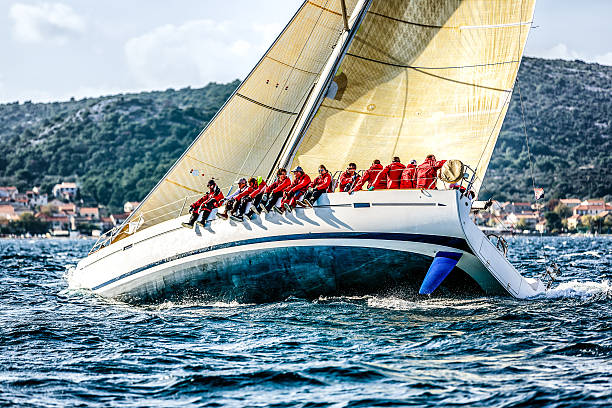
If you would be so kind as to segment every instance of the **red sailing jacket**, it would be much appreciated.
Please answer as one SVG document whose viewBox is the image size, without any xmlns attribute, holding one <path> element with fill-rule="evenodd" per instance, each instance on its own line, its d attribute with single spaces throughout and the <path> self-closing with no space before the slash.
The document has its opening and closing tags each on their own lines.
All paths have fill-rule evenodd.
<svg viewBox="0 0 612 408">
<path fill-rule="evenodd" d="M 369 169 L 365 171 L 351 191 L 359 191 L 363 186 L 368 181 L 368 187 L 372 186 L 378 175 L 384 167 L 380 164 L 373 164 Z M 387 181 L 386 177 L 382 177 L 378 184 L 375 185 L 375 189 L 387 189 Z"/>
<path fill-rule="evenodd" d="M 385 167 L 382 171 L 378 174 L 374 184 L 378 184 L 382 176 L 387 176 L 387 189 L 396 189 L 400 188 L 402 173 L 405 167 L 404 165 L 398 162 L 393 162 Z"/>
<path fill-rule="evenodd" d="M 310 178 L 307 174 L 303 173 L 304 174 L 300 177 L 296 177 L 290 187 L 286 190 L 288 193 L 292 193 L 294 194 L 300 192 L 305 192 L 310 184 L 311 183 L 311 179 Z"/>
<path fill-rule="evenodd" d="M 255 190 L 252 186 L 248 185 L 245 189 L 236 196 L 234 198 L 235 201 L 238 201 L 247 196 L 253 193 Z"/>
<path fill-rule="evenodd" d="M 328 173 L 330 172 L 325 172 L 325 173 L 316 177 L 309 187 L 318 190 L 324 190 L 328 192 L 331 192 L 331 183 L 332 179 L 330 174 Z"/>
<path fill-rule="evenodd" d="M 356 182 L 359 177 L 356 171 L 352 176 L 348 171 L 344 171 L 339 177 L 338 183 L 339 185 L 339 191 L 341 192 L 345 191 L 345 187 L 349 186 L 349 187 Z"/>
<path fill-rule="evenodd" d="M 216 204 L 215 207 L 218 207 L 221 200 L 223 200 L 224 196 L 222 192 L 218 186 L 216 186 L 212 192 L 210 191 L 203 196 L 191 205 L 190 207 L 192 211 L 197 213 L 200 207 L 206 204 L 212 200 L 216 200 Z"/>
<path fill-rule="evenodd" d="M 407 164 L 405 168 L 402 173 L 400 188 L 403 189 L 412 189 L 416 188 L 416 165 L 412 164 Z"/>
<path fill-rule="evenodd" d="M 436 162 L 435 158 L 430 158 L 432 159 L 427 159 L 421 164 L 417 167 L 416 172 L 416 188 L 421 189 L 435 189 L 436 187 L 437 172 L 444 164 L 447 160 L 438 161 Z"/>
<path fill-rule="evenodd" d="M 281 180 L 277 178 L 273 183 L 266 188 L 266 193 L 270 194 L 273 193 L 284 192 L 291 184 L 291 180 L 287 177 L 286 177 L 281 182 Z"/>
<path fill-rule="evenodd" d="M 265 181 L 262 181 L 258 186 L 250 195 L 251 198 L 254 199 L 259 195 L 263 193 L 267 190 L 267 186 Z"/>
</svg>

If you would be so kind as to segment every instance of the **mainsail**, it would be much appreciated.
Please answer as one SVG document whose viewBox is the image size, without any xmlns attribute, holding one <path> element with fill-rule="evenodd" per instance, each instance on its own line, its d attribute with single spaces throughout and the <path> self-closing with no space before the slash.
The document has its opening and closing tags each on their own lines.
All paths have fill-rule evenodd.
<svg viewBox="0 0 612 408">
<path fill-rule="evenodd" d="M 329 169 L 342 169 L 350 162 L 356 162 L 359 168 L 368 168 L 373 158 L 389 162 L 393 156 L 398 156 L 405 162 L 412 159 L 422 162 L 427 154 L 434 153 L 437 158 L 459 159 L 477 170 L 476 191 L 480 188 L 507 109 L 532 20 L 535 0 L 373 0 L 371 5 L 336 75 L 327 97 L 322 102 L 295 155 L 292 165 L 300 165 L 308 172 L 315 173 L 318 165 L 324 163 Z"/>
<path fill-rule="evenodd" d="M 119 239 L 136 230 L 146 228 L 185 213 L 190 203 L 205 191 L 206 182 L 213 176 L 225 191 L 239 178 L 261 175 L 265 177 L 273 166 L 297 118 L 322 70 L 328 60 L 344 28 L 341 0 L 307 0 L 301 7 L 283 31 L 246 79 L 204 130 L 129 218 L 114 239 Z M 357 0 L 344 0 L 349 15 L 354 11 Z"/>
</svg>

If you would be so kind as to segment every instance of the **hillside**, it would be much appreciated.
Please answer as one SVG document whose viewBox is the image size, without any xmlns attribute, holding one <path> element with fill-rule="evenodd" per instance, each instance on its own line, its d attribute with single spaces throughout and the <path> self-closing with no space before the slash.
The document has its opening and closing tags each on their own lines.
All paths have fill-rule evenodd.
<svg viewBox="0 0 612 408">
<path fill-rule="evenodd" d="M 0 185 L 17 185 L 20 189 L 40 184 L 47 190 L 60 180 L 78 180 L 81 184 L 85 198 L 117 208 L 126 200 L 141 200 L 212 117 L 239 83 L 235 81 L 228 84 L 212 83 L 200 89 L 185 89 L 112 96 L 57 103 L 0 104 Z M 612 67 L 586 63 L 525 58 L 519 74 L 537 185 L 545 187 L 548 198 L 569 196 L 592 197 L 611 194 L 612 147 L 610 143 L 612 111 Z M 515 91 L 485 182 L 486 196 L 492 194 L 498 199 L 530 199 L 532 192 L 518 95 Z"/>
</svg>

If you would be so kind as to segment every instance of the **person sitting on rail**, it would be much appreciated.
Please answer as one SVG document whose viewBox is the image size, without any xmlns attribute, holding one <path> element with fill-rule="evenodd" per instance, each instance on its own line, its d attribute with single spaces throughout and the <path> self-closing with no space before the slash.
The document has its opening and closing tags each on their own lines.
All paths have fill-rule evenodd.
<svg viewBox="0 0 612 408">
<path fill-rule="evenodd" d="M 275 181 L 270 185 L 266 188 L 266 192 L 262 198 L 262 210 L 268 214 L 276 204 L 278 199 L 282 197 L 284 192 L 291 184 L 291 180 L 287 176 L 287 172 L 285 168 L 280 168 L 277 173 L 277 177 Z"/>
<path fill-rule="evenodd" d="M 387 189 L 396 189 L 400 188 L 402 173 L 405 167 L 401 162 L 399 157 L 394 157 L 391 163 L 384 168 L 381 172 L 379 172 L 373 185 L 369 190 L 374 190 L 379 183 L 382 177 L 387 176 Z"/>
<path fill-rule="evenodd" d="M 400 189 L 416 189 L 416 175 L 417 161 L 413 159 L 406 166 L 402 173 L 401 181 L 400 185 Z"/>
<path fill-rule="evenodd" d="M 229 217 L 228 213 L 235 211 L 238 207 L 238 203 L 235 198 L 242 193 L 247 189 L 247 182 L 245 178 L 241 178 L 238 182 L 239 187 L 234 193 L 227 197 L 225 204 L 225 209 L 224 213 L 217 213 L 217 217 L 227 220 Z"/>
<path fill-rule="evenodd" d="M 437 161 L 433 154 L 429 154 L 424 162 L 417 167 L 416 172 L 416 189 L 436 189 L 437 175 L 438 170 L 443 166 L 446 161 L 447 160 Z"/>
<path fill-rule="evenodd" d="M 368 182 L 368 189 L 372 186 L 378 174 L 382 171 L 383 167 L 380 163 L 380 160 L 376 159 L 373 162 L 370 168 L 364 172 L 364 174 L 360 177 L 355 185 L 350 189 L 349 194 L 351 194 L 356 191 L 360 191 L 365 183 Z M 378 185 L 374 186 L 376 190 L 377 189 L 386 189 L 387 183 L 386 177 L 382 177 Z"/>
<path fill-rule="evenodd" d="M 311 182 L 310 178 L 303 170 L 299 165 L 292 171 L 294 174 L 294 179 L 292 183 L 289 188 L 285 190 L 282 202 L 282 206 L 286 211 L 291 212 L 295 206 L 296 200 L 300 198 L 306 191 Z M 274 210 L 279 213 L 283 213 L 282 208 L 274 207 Z"/>
<path fill-rule="evenodd" d="M 249 196 L 249 201 L 253 203 L 249 212 L 248 210 L 246 215 L 250 217 L 255 214 L 260 214 L 262 210 L 260 206 L 267 187 L 266 183 L 261 176 L 257 178 L 257 187 Z"/>
<path fill-rule="evenodd" d="M 253 178 L 250 178 L 246 189 L 235 197 L 236 204 L 234 208 L 233 214 L 229 217 L 233 220 L 239 222 L 243 221 L 243 216 L 246 210 L 247 205 L 249 204 L 251 200 L 250 195 L 256 190 L 258 186 L 257 179 Z"/>
<path fill-rule="evenodd" d="M 209 191 L 197 201 L 190 205 L 190 209 L 191 217 L 188 223 L 182 223 L 182 226 L 189 228 L 193 228 L 196 221 L 201 214 L 201 221 L 198 221 L 197 224 L 203 226 L 211 212 L 215 208 L 219 206 L 224 197 L 222 192 L 216 184 L 214 180 L 210 179 L 207 184 Z"/>
<path fill-rule="evenodd" d="M 296 201 L 298 205 L 304 206 L 308 206 L 312 208 L 314 203 L 318 200 L 321 195 L 326 192 L 331 192 L 332 179 L 330 174 L 322 163 L 319 167 L 319 176 L 317 177 L 310 183 L 309 188 L 305 195 L 303 199 Z"/>
<path fill-rule="evenodd" d="M 342 173 L 339 177 L 338 183 L 340 192 L 349 192 L 353 185 L 355 185 L 359 177 L 356 171 L 356 163 L 349 163 L 347 170 Z"/>
</svg>

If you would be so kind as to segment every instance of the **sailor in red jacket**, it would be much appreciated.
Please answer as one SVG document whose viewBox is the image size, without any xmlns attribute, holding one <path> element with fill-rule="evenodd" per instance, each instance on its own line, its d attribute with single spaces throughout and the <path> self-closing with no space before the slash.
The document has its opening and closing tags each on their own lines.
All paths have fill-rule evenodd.
<svg viewBox="0 0 612 408">
<path fill-rule="evenodd" d="M 409 164 L 408 163 L 402 173 L 400 188 L 403 189 L 416 189 L 416 170 L 417 160 L 411 160 Z"/>
<path fill-rule="evenodd" d="M 394 157 L 392 163 L 388 165 L 378 174 L 374 183 L 374 188 L 370 187 L 369 190 L 373 190 L 380 181 L 383 176 L 387 176 L 387 189 L 396 189 L 400 188 L 401 180 L 402 173 L 405 167 L 400 161 L 400 157 Z"/>
<path fill-rule="evenodd" d="M 262 210 L 267 213 L 269 213 L 275 205 L 279 198 L 283 196 L 284 192 L 291 184 L 291 180 L 287 176 L 287 172 L 284 168 L 280 168 L 277 173 L 277 177 L 275 181 L 270 185 L 266 188 L 266 192 L 262 200 Z"/>
<path fill-rule="evenodd" d="M 324 165 L 322 163 L 319 167 L 319 176 L 317 177 L 310 183 L 309 188 L 305 195 L 303 200 L 298 200 L 297 203 L 302 206 L 306 206 L 313 207 L 313 205 L 319 198 L 322 194 L 326 192 L 330 192 L 332 179 L 331 176 Z"/>
<path fill-rule="evenodd" d="M 196 221 L 202 214 L 201 221 L 197 221 L 199 225 L 203 225 L 213 209 L 218 207 L 224 196 L 220 189 L 216 184 L 214 180 L 211 179 L 207 184 L 209 191 L 197 201 L 190 205 L 190 209 L 191 217 L 188 223 L 182 223 L 182 226 L 189 228 L 193 228 Z"/>
<path fill-rule="evenodd" d="M 265 194 L 267 187 L 266 183 L 262 177 L 257 177 L 257 188 L 250 194 L 249 199 L 252 203 L 251 211 L 246 212 L 248 213 L 246 214 L 250 216 L 254 214 L 248 214 L 251 212 L 259 214 L 262 212 L 260 205 Z"/>
<path fill-rule="evenodd" d="M 421 189 L 436 189 L 437 173 L 439 169 L 443 166 L 446 161 L 447 160 L 437 161 L 434 155 L 430 154 L 423 163 L 418 166 L 416 170 L 416 188 Z"/>
<path fill-rule="evenodd" d="M 351 189 L 348 194 L 352 194 L 355 191 L 361 190 L 363 186 L 367 181 L 368 185 L 368 188 L 372 187 L 375 180 L 378 174 L 382 171 L 383 167 L 380 163 L 380 160 L 376 159 L 368 170 L 366 170 L 362 176 L 358 180 L 356 184 Z M 382 177 L 379 181 L 378 185 L 374 185 L 374 189 L 386 189 L 387 185 L 387 181 L 386 177 Z"/>
<path fill-rule="evenodd" d="M 245 192 L 248 188 L 247 182 L 245 178 L 241 178 L 238 182 L 239 189 L 232 194 L 227 197 L 225 205 L 225 209 L 224 213 L 217 213 L 217 217 L 227 220 L 229 217 L 228 213 L 232 213 L 238 209 L 239 199 L 243 197 Z"/>
<path fill-rule="evenodd" d="M 258 183 L 256 178 L 250 178 L 246 189 L 235 197 L 236 203 L 233 214 L 229 217 L 233 220 L 239 222 L 243 221 L 243 216 L 246 210 L 246 208 L 251 201 L 252 200 L 251 196 L 258 188 Z"/>
<path fill-rule="evenodd" d="M 294 178 L 293 182 L 289 188 L 285 191 L 282 203 L 282 207 L 290 213 L 295 205 L 296 200 L 300 198 L 306 191 L 311 182 L 310 178 L 303 170 L 299 165 L 295 170 L 291 171 L 294 173 Z M 279 207 L 274 207 L 274 210 L 282 214 L 282 209 L 277 208 Z"/>
<path fill-rule="evenodd" d="M 353 185 L 355 185 L 359 177 L 356 171 L 356 163 L 349 163 L 346 171 L 341 174 L 338 181 L 339 187 L 339 192 L 349 192 Z"/>
</svg>

